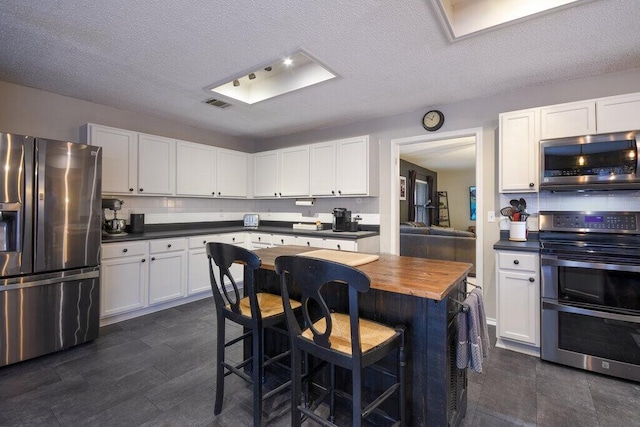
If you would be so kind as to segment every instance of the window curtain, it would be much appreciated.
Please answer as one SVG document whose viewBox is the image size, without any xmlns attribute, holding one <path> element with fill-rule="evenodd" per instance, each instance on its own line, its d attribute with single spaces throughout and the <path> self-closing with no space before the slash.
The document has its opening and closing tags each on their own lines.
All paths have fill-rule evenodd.
<svg viewBox="0 0 640 427">
<path fill-rule="evenodd" d="M 407 185 L 408 187 L 407 195 L 408 205 L 408 221 L 415 221 L 416 212 L 415 205 L 415 191 L 416 187 L 417 171 L 413 170 L 409 170 L 408 173 L 409 176 Z"/>
<path fill-rule="evenodd" d="M 435 187 L 433 183 L 434 180 L 432 176 L 426 176 L 426 180 L 428 184 L 428 189 L 429 193 L 428 198 L 429 202 L 428 203 L 431 208 L 428 209 L 429 221 L 428 225 L 437 224 L 436 220 L 437 220 L 436 216 L 440 210 L 434 208 L 434 201 L 436 201 L 436 191 Z"/>
</svg>

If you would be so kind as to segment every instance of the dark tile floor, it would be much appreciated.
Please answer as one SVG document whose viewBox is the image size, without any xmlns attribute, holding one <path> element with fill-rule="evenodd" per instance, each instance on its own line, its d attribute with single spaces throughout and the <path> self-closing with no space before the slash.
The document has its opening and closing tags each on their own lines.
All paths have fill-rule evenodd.
<svg viewBox="0 0 640 427">
<path fill-rule="evenodd" d="M 213 302 L 209 299 L 102 328 L 99 340 L 72 349 L 6 367 L 0 368 L 0 425 L 93 426 L 244 426 L 251 425 L 251 391 L 243 381 L 233 376 L 227 378 L 225 401 L 222 414 L 216 418 L 213 413 L 214 389 L 214 325 Z M 606 377 L 542 362 L 536 358 L 495 348 L 485 361 L 483 374 L 469 373 L 469 405 L 464 424 L 468 426 L 503 426 L 526 425 L 551 426 L 640 426 L 640 384 Z M 269 426 L 289 426 L 288 409 L 285 396 L 278 396 L 267 403 Z M 237 334 L 240 329 L 231 327 L 228 334 Z"/>
</svg>

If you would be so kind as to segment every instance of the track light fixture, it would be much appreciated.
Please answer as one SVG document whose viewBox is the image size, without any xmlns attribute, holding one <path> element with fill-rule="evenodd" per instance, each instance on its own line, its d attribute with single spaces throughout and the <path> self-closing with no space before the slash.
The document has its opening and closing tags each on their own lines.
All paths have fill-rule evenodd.
<svg viewBox="0 0 640 427">
<path fill-rule="evenodd" d="M 238 87 L 240 84 L 239 79 L 238 81 L 237 79 L 233 81 L 233 85 L 234 87 Z"/>
<path fill-rule="evenodd" d="M 249 79 L 252 80 L 256 78 L 256 77 L 255 73 L 250 73 L 248 76 Z"/>
</svg>

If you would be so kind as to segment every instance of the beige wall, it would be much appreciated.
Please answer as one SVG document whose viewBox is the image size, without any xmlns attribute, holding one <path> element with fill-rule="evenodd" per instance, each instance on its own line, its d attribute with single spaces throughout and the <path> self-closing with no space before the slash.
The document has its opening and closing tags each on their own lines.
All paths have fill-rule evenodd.
<svg viewBox="0 0 640 427">
<path fill-rule="evenodd" d="M 475 226 L 476 221 L 470 220 L 470 208 L 469 187 L 475 185 L 475 169 L 469 169 L 467 170 L 451 170 L 438 172 L 438 191 L 447 191 L 449 210 L 450 226 L 456 229 L 465 230 L 471 226 Z"/>
</svg>

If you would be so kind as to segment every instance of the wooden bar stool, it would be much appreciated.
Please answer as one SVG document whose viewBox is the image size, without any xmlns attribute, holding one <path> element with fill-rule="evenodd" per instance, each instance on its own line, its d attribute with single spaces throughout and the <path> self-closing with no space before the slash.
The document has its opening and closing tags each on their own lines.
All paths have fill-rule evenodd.
<svg viewBox="0 0 640 427">
<path fill-rule="evenodd" d="M 358 303 L 358 294 L 369 291 L 370 281 L 367 275 L 352 267 L 335 262 L 299 256 L 280 256 L 275 261 L 275 272 L 281 276 L 281 290 L 292 346 L 292 426 L 300 426 L 303 415 L 322 425 L 334 426 L 335 379 L 334 372 L 336 365 L 350 370 L 352 374 L 352 426 L 360 426 L 364 418 L 375 412 L 381 413 L 380 404 L 395 394 L 398 402 L 398 418 L 395 425 L 403 425 L 405 418 L 405 377 L 404 327 L 392 328 L 376 322 L 359 318 Z M 330 412 L 329 421 L 323 418 L 301 403 L 302 353 L 330 363 L 330 386 L 328 391 Z M 363 408 L 362 393 L 363 369 L 374 364 L 389 355 L 393 350 L 397 351 L 397 369 L 393 376 L 395 382 Z M 337 282 L 348 286 L 348 313 L 331 312 L 321 292 L 323 287 L 330 282 Z M 290 279 L 301 295 L 303 325 L 297 319 L 289 300 L 287 284 Z M 314 305 L 317 313 L 309 312 Z M 386 418 L 391 418 L 386 414 L 380 414 Z"/>
<path fill-rule="evenodd" d="M 210 242 L 206 246 L 209 263 L 210 280 L 216 309 L 217 333 L 216 392 L 214 415 L 221 413 L 224 394 L 224 378 L 232 373 L 253 384 L 253 410 L 254 426 L 260 426 L 262 415 L 262 401 L 280 392 L 290 385 L 290 380 L 267 392 L 262 385 L 265 367 L 277 362 L 290 355 L 290 349 L 270 358 L 264 356 L 264 330 L 268 328 L 284 335 L 288 336 L 287 331 L 276 326 L 285 321 L 282 296 L 256 291 L 254 284 L 254 271 L 260 267 L 262 261 L 255 253 L 244 248 L 224 243 Z M 225 361 L 225 348 L 251 338 L 252 355 L 241 363 L 233 365 Z M 244 264 L 243 286 L 245 296 L 241 297 L 236 282 L 228 269 L 234 262 Z M 244 327 L 246 332 L 240 336 L 225 342 L 225 318 Z M 300 302 L 290 300 L 289 305 L 292 309 L 300 308 Z M 244 368 L 250 364 L 251 368 L 251 377 L 244 372 Z M 219 283 L 216 279 L 216 264 L 219 271 Z M 228 290 L 227 284 L 232 285 Z"/>
</svg>

